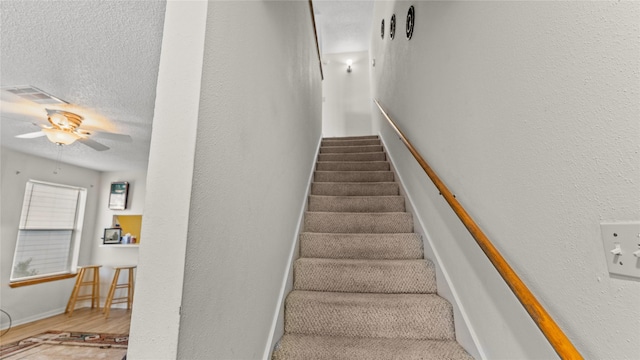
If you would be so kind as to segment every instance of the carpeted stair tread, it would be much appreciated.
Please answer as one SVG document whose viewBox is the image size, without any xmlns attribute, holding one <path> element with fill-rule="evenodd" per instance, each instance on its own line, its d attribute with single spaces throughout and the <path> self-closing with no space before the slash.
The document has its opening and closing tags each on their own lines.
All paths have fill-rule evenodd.
<svg viewBox="0 0 640 360">
<path fill-rule="evenodd" d="M 367 183 L 341 182 L 323 182 L 317 183 L 315 182 L 311 184 L 311 194 L 314 195 L 341 196 L 376 196 L 399 195 L 399 185 L 394 182 L 371 182 Z"/>
<path fill-rule="evenodd" d="M 452 307 L 446 300 L 434 294 L 377 294 L 325 292 L 293 290 L 288 296 L 285 305 L 285 333 L 334 336 L 392 338 L 417 339 L 454 340 Z"/>
<path fill-rule="evenodd" d="M 352 146 L 375 145 L 381 145 L 380 139 L 356 139 L 352 140 L 322 140 L 321 147 L 330 146 Z"/>
<path fill-rule="evenodd" d="M 284 336 L 276 346 L 273 356 L 273 360 L 388 360 L 393 359 L 400 360 L 471 360 L 473 359 L 456 341 L 438 340 L 388 339 L 380 338 L 337 337 L 289 334 Z"/>
<path fill-rule="evenodd" d="M 311 211 L 341 212 L 405 212 L 405 201 L 403 196 L 332 196 L 312 195 L 309 197 L 308 210 Z"/>
<path fill-rule="evenodd" d="M 366 135 L 362 136 L 357 136 L 337 137 L 326 137 L 321 140 L 335 140 L 340 141 L 357 140 L 378 139 L 379 139 L 379 135 Z"/>
<path fill-rule="evenodd" d="M 388 234 L 345 234 L 323 233 L 302 233 L 300 236 L 300 257 L 346 259 L 423 259 L 423 249 L 422 242 L 418 235 L 414 233 Z"/>
<path fill-rule="evenodd" d="M 382 145 L 354 145 L 350 146 L 324 146 L 320 147 L 320 153 L 361 153 L 380 152 L 384 151 Z"/>
<path fill-rule="evenodd" d="M 337 162 L 318 162 L 316 165 L 316 170 L 319 171 L 390 171 L 390 166 L 388 161 L 347 161 L 341 162 L 335 161 Z"/>
<path fill-rule="evenodd" d="M 427 260 L 383 260 L 300 258 L 294 262 L 294 290 L 362 293 L 406 293 L 421 294 L 436 293 L 435 269 L 432 262 Z"/>
<path fill-rule="evenodd" d="M 337 233 L 409 233 L 413 232 L 413 222 L 411 213 L 401 212 L 369 213 L 320 212 L 306 212 L 304 219 L 304 232 Z"/>
<path fill-rule="evenodd" d="M 468 360 L 470 356 L 455 340 L 452 304 L 437 295 L 435 268 L 434 263 L 424 259 L 423 241 L 414 231 L 412 215 L 406 211 L 405 201 L 378 136 L 343 138 L 322 138 L 299 242 L 299 258 L 293 263 L 293 290 L 286 297 L 284 307 L 284 334 L 274 349 L 272 360 L 374 360 L 378 359 L 419 360 Z"/>
<path fill-rule="evenodd" d="M 322 153 L 318 154 L 318 161 L 322 162 L 323 161 L 386 161 L 386 153 L 382 152 L 370 152 L 368 153 Z"/>
<path fill-rule="evenodd" d="M 394 174 L 390 171 L 315 171 L 314 176 L 314 181 L 317 182 L 394 182 Z"/>
</svg>

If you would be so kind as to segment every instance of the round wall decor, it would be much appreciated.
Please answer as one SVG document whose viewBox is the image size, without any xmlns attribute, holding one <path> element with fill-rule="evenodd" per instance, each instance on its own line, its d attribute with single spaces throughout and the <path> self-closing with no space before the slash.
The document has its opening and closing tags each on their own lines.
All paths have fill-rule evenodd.
<svg viewBox="0 0 640 360">
<path fill-rule="evenodd" d="M 390 38 L 393 39 L 394 39 L 395 35 L 396 25 L 396 18 L 395 14 L 393 14 L 390 21 Z"/>
<path fill-rule="evenodd" d="M 382 19 L 381 26 L 381 38 L 384 39 L 384 32 L 385 28 L 384 23 L 385 23 L 384 19 Z"/>
<path fill-rule="evenodd" d="M 412 37 L 413 32 L 415 17 L 415 11 L 414 6 L 411 6 L 408 11 L 407 15 L 406 28 L 406 36 L 409 41 Z"/>
</svg>

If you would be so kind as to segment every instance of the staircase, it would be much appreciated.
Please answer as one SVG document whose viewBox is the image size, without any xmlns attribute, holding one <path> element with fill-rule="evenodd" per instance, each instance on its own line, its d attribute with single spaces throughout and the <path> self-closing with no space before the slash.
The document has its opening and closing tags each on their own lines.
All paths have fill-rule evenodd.
<svg viewBox="0 0 640 360">
<path fill-rule="evenodd" d="M 309 359 L 472 359 L 455 340 L 452 309 L 451 304 L 437 295 L 434 264 L 423 258 L 422 240 L 413 231 L 413 220 L 411 214 L 405 211 L 404 197 L 399 195 L 399 185 L 395 181 L 381 143 L 377 136 L 323 139 L 312 186 L 303 232 L 300 236 L 300 257 L 294 264 L 294 289 L 285 300 L 285 333 L 274 349 L 273 360 Z"/>
</svg>

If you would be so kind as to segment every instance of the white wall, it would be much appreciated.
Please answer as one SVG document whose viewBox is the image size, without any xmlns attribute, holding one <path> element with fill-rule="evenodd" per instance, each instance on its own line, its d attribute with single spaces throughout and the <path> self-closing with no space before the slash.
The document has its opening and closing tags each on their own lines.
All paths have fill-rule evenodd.
<svg viewBox="0 0 640 360">
<path fill-rule="evenodd" d="M 372 134 L 369 70 L 369 53 L 365 52 L 359 52 L 332 54 L 323 54 L 323 69 L 325 78 L 322 83 L 323 98 L 322 111 L 322 128 L 323 136 L 330 137 L 368 135 Z M 347 59 L 353 60 L 352 71 L 347 73 Z"/>
<path fill-rule="evenodd" d="M 175 359 L 177 354 L 181 304 L 193 169 L 204 43 L 204 30 L 208 3 L 204 1 L 167 1 L 165 20 L 148 169 L 144 214 L 141 233 L 145 236 L 141 239 L 128 351 L 127 358 L 132 359 Z"/>
<path fill-rule="evenodd" d="M 257 1 L 247 2 L 209 2 L 204 67 L 187 250 L 178 357 L 186 359 L 260 359 L 267 345 L 290 250 L 294 239 L 317 144 L 321 136 L 321 82 L 308 2 Z"/>
<path fill-rule="evenodd" d="M 112 227 L 113 215 L 142 215 L 144 210 L 146 189 L 146 171 L 129 171 L 127 172 L 105 172 L 101 174 L 101 188 L 99 192 L 99 200 L 97 208 L 94 236 L 92 240 L 94 244 L 90 263 L 102 265 L 101 271 L 101 286 L 100 293 L 102 300 L 100 304 L 104 304 L 114 273 L 112 266 L 119 265 L 138 265 L 138 247 L 118 247 L 111 245 L 103 245 L 102 238 L 104 234 L 104 228 Z M 128 181 L 129 187 L 127 210 L 111 210 L 108 206 L 111 182 Z M 120 283 L 124 282 L 129 272 L 123 271 L 120 275 Z M 126 307 L 125 303 L 113 307 Z M 140 237 L 141 234 L 131 234 Z"/>
<path fill-rule="evenodd" d="M 394 11 L 399 16 L 398 29 L 404 29 L 406 12 L 411 4 L 417 9 L 413 40 L 407 41 L 402 32 L 393 41 L 373 33 L 371 54 L 377 65 L 371 70 L 373 91 L 421 153 L 451 189 L 562 328 L 586 359 L 628 359 L 637 357 L 640 338 L 640 282 L 622 280 L 608 276 L 598 223 L 611 220 L 631 221 L 640 219 L 639 103 L 640 2 L 531 2 L 383 2 L 376 4 L 373 29 L 378 29 L 382 17 L 388 22 Z M 554 355 L 494 271 L 425 176 L 378 114 L 375 121 L 391 152 L 439 254 L 473 326 L 485 357 L 493 359 L 548 358 Z"/>
<path fill-rule="evenodd" d="M 75 282 L 74 278 L 15 288 L 9 288 L 9 282 L 26 182 L 31 179 L 87 188 L 86 206 L 79 258 L 79 266 L 90 263 L 92 250 L 95 244 L 93 237 L 96 213 L 101 181 L 99 172 L 61 163 L 58 174 L 53 174 L 55 163 L 50 160 L 14 151 L 3 147 L 1 151 L 1 174 L 0 255 L 0 302 L 2 310 L 8 312 L 12 318 L 13 326 L 58 314 L 63 313 Z M 51 143 L 52 151 L 57 151 L 55 145 Z M 4 328 L 9 324 L 4 322 L 0 325 Z M 7 319 L 3 316 L 3 321 Z"/>
</svg>

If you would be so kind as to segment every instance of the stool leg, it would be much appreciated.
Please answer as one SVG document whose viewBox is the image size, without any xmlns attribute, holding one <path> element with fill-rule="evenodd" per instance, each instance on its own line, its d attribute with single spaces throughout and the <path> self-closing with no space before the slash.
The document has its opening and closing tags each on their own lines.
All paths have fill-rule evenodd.
<svg viewBox="0 0 640 360">
<path fill-rule="evenodd" d="M 95 302 L 95 306 L 99 311 L 100 299 L 100 285 L 99 268 L 94 268 L 92 292 L 92 303 L 91 307 L 94 308 L 94 304 Z"/>
<path fill-rule="evenodd" d="M 75 305 L 76 300 L 84 277 L 85 272 L 85 268 L 81 268 L 77 276 L 76 282 L 73 290 L 68 302 L 67 306 L 65 310 L 65 313 L 69 313 L 69 316 L 71 316 L 73 312 Z"/>
<path fill-rule="evenodd" d="M 133 276 L 133 269 L 129 268 L 129 272 L 128 289 L 128 296 L 127 309 L 131 309 L 133 300 L 134 283 Z"/>
<path fill-rule="evenodd" d="M 118 280 L 120 272 L 120 269 L 116 269 L 114 275 L 114 276 L 108 295 L 105 303 L 104 310 L 105 318 L 108 318 L 109 316 L 110 309 L 111 305 L 117 285 Z"/>
</svg>

